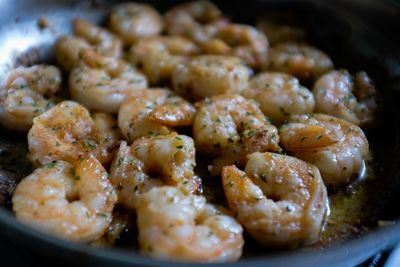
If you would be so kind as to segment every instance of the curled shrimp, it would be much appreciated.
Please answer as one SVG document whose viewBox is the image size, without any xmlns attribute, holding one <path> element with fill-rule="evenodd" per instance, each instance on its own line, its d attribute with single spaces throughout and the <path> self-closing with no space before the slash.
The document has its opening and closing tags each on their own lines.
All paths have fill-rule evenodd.
<svg viewBox="0 0 400 267">
<path fill-rule="evenodd" d="M 212 2 L 201 0 L 182 4 L 174 7 L 165 14 L 165 18 L 166 30 L 169 35 L 174 35 L 183 36 L 193 40 L 198 43 L 202 43 L 207 41 L 215 35 L 219 29 L 227 24 L 227 19 L 223 17 L 221 11 Z"/>
<path fill-rule="evenodd" d="M 267 64 L 266 68 L 267 70 L 283 72 L 297 77 L 302 81 L 306 81 L 308 82 L 316 80 L 320 76 L 333 69 L 333 62 L 324 52 L 314 47 L 303 44 L 287 43 L 282 43 L 272 47 L 269 51 Z"/>
<path fill-rule="evenodd" d="M 130 51 L 129 60 L 145 73 L 151 84 L 157 84 L 169 82 L 172 74 L 173 68 L 188 56 L 196 54 L 199 52 L 199 48 L 189 40 L 185 38 L 177 36 L 156 36 L 142 39 L 135 44 Z"/>
<path fill-rule="evenodd" d="M 222 177 L 224 192 L 230 208 L 237 214 L 236 218 L 253 238 L 266 246 L 275 247 L 291 247 L 303 244 L 311 244 L 318 240 L 328 209 L 328 202 L 327 191 L 317 167 L 293 157 L 266 152 L 268 153 L 256 153 L 249 155 L 249 159 L 244 172 L 240 170 L 235 166 L 227 166 L 223 168 Z"/>
<path fill-rule="evenodd" d="M 265 33 L 268 37 L 269 43 L 273 46 L 279 43 L 291 42 L 294 43 L 304 42 L 307 36 L 306 31 L 302 28 L 295 25 L 291 25 L 294 23 L 280 23 L 272 20 L 264 19 L 260 19 L 256 26 L 261 32 Z"/>
<path fill-rule="evenodd" d="M 61 160 L 69 162 L 73 162 L 78 159 L 81 155 L 89 154 L 93 154 L 101 163 L 106 164 L 112 160 L 114 151 L 118 146 L 121 135 L 118 128 L 117 123 L 113 117 L 107 114 L 101 113 L 96 113 L 91 117 L 87 109 L 75 102 L 69 101 L 64 101 L 34 119 L 33 125 L 28 134 L 28 143 L 30 154 L 30 158 L 36 165 L 45 164 L 57 160 Z"/>
<path fill-rule="evenodd" d="M 195 107 L 189 102 L 180 97 L 173 94 L 170 90 L 162 89 L 147 89 L 145 90 L 137 90 L 131 93 L 129 97 L 121 104 L 118 114 L 118 124 L 125 138 L 131 142 L 141 137 L 149 135 L 166 134 L 172 131 L 171 127 L 188 126 L 192 124 L 196 111 Z"/>
<path fill-rule="evenodd" d="M 244 242 L 242 234 L 242 226 L 231 217 L 220 213 L 214 207 L 207 203 L 204 197 L 191 194 L 187 195 L 177 188 L 168 186 L 162 186 L 164 187 L 154 188 L 141 196 L 138 203 L 137 211 L 140 249 L 146 255 L 156 258 L 182 261 L 201 262 L 232 262 L 238 260 L 242 253 L 242 249 Z"/>
<path fill-rule="evenodd" d="M 71 72 L 69 78 L 69 87 L 72 99 L 76 100 L 92 110 L 100 111 L 110 113 L 117 113 L 121 103 L 128 94 L 133 91 L 139 89 L 147 88 L 147 80 L 145 76 L 127 63 L 113 58 L 107 58 L 102 56 L 91 50 L 84 49 L 81 51 L 82 61 Z"/>
<path fill-rule="evenodd" d="M 110 29 L 118 35 L 123 41 L 125 45 L 131 45 L 133 44 L 142 38 L 150 36 L 154 36 L 160 34 L 163 29 L 163 20 L 160 14 L 154 8 L 149 5 L 138 3 L 125 3 L 117 5 L 113 8 L 110 15 L 109 24 Z"/>
<path fill-rule="evenodd" d="M 255 28 L 251 26 L 239 24 L 229 24 L 219 29 L 214 38 L 209 41 L 202 44 L 203 51 L 207 54 L 219 54 L 235 56 L 243 60 L 243 62 L 253 68 L 259 68 L 267 60 L 268 46 L 268 40 L 266 36 Z"/>
<path fill-rule="evenodd" d="M 55 161 L 38 168 L 31 174 L 22 180 L 15 189 L 12 199 L 13 209 L 17 219 L 51 234 L 70 240 L 82 242 L 89 242 L 95 240 L 103 235 L 110 222 L 114 205 L 117 200 L 117 196 L 113 187 L 108 179 L 108 175 L 98 160 L 94 156 L 90 155 L 88 157 L 77 160 L 74 166 L 66 162 L 60 161 Z"/>
<path fill-rule="evenodd" d="M 373 124 L 377 107 L 377 92 L 373 83 L 369 77 L 365 72 L 359 72 L 354 77 L 354 82 L 351 75 L 346 71 L 332 71 L 319 78 L 314 85 L 313 92 L 316 99 L 316 112 L 326 113 L 346 120 L 354 124 L 362 126 L 370 126 Z"/>
<path fill-rule="evenodd" d="M 140 195 L 154 187 L 160 186 L 166 184 L 176 186 L 181 188 L 187 192 L 194 192 L 200 189 L 201 183 L 201 179 L 195 175 L 194 170 L 195 164 L 195 149 L 193 140 L 188 136 L 172 133 L 168 135 L 148 137 L 146 137 L 137 140 L 129 147 L 125 141 L 122 142 L 118 152 L 115 157 L 111 167 L 111 181 L 118 191 L 118 199 L 120 203 L 129 208 L 135 209 Z"/>
<path fill-rule="evenodd" d="M 297 78 L 287 74 L 274 72 L 264 72 L 257 75 L 250 80 L 248 88 L 243 91 L 242 95 L 248 99 L 252 99 L 258 102 L 262 111 L 275 123 L 281 123 L 292 114 L 305 114 L 313 112 L 315 104 L 314 95 L 306 88 L 302 86 Z"/>
<path fill-rule="evenodd" d="M 249 78 L 252 72 L 249 68 L 242 64 L 240 60 L 234 57 L 227 56 L 207 55 L 200 56 L 196 56 L 191 59 L 176 66 L 172 75 L 172 80 L 173 88 L 176 93 L 189 99 L 198 101 L 203 99 L 206 97 L 221 94 L 236 94 L 241 92 L 247 87 Z"/>
<path fill-rule="evenodd" d="M 358 175 L 364 165 L 364 161 L 369 157 L 369 144 L 362 130 L 357 126 L 344 120 L 327 115 L 321 114 L 312 114 L 308 115 L 293 115 L 287 124 L 281 126 L 279 134 L 282 146 L 290 153 L 299 158 L 316 165 L 319 169 L 326 184 L 337 185 L 348 183 L 353 176 Z"/>
<path fill-rule="evenodd" d="M 0 91 L 0 124 L 8 128 L 21 131 L 27 131 L 32 125 L 33 119 L 53 106 L 55 100 L 54 95 L 61 89 L 61 73 L 57 67 L 46 65 L 35 65 L 31 67 L 19 67 L 12 70 L 7 75 Z"/>
<path fill-rule="evenodd" d="M 197 149 L 201 153 L 218 158 L 214 162 L 212 174 L 219 174 L 221 167 L 235 162 L 241 166 L 245 164 L 247 154 L 258 151 L 280 151 L 278 130 L 273 124 L 272 126 L 255 103 L 246 99 L 239 95 L 220 95 L 209 98 L 198 104 L 198 111 L 195 117 L 193 127 L 193 134 Z"/>
<path fill-rule="evenodd" d="M 88 21 L 77 18 L 74 18 L 72 22 L 74 36 L 61 36 L 56 42 L 54 47 L 57 61 L 64 70 L 69 71 L 80 61 L 80 51 L 83 49 L 91 49 L 104 56 L 111 57 L 120 58 L 122 54 L 122 43 L 119 38 L 107 30 L 103 28 L 94 25 Z"/>
</svg>

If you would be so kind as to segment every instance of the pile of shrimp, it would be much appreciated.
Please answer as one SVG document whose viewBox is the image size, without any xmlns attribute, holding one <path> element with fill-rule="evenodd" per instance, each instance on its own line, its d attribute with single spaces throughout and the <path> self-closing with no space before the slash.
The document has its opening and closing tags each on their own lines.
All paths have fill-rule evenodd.
<svg viewBox="0 0 400 267">
<path fill-rule="evenodd" d="M 12 69 L 2 83 L 0 94 L 0 122 L 3 127 L 28 133 L 29 158 L 36 169 L 18 184 L 12 196 L 13 211 L 17 219 L 41 230 L 67 240 L 111 247 L 127 227 L 137 227 L 140 252 L 157 259 L 193 262 L 232 262 L 240 259 L 245 241 L 243 233 L 268 248 L 292 248 L 317 243 L 329 213 L 328 189 L 345 186 L 355 179 L 370 156 L 369 145 L 363 130 L 374 126 L 378 109 L 378 94 L 372 79 L 363 71 L 353 74 L 345 70 L 337 70 L 327 54 L 307 42 L 305 32 L 297 27 L 279 26 L 263 19 L 260 28 L 231 22 L 212 2 L 201 0 L 175 6 L 162 15 L 151 6 L 140 3 L 126 3 L 115 6 L 110 13 L 107 27 L 97 26 L 81 18 L 72 20 L 73 34 L 59 37 L 54 46 L 58 66 L 37 65 Z M 202 179 L 220 179 L 226 200 L 225 205 L 212 204 L 202 193 Z M 208 163 L 209 177 L 199 177 L 195 157 L 200 157 Z M 70 99 L 58 96 L 69 95 Z"/>
</svg>

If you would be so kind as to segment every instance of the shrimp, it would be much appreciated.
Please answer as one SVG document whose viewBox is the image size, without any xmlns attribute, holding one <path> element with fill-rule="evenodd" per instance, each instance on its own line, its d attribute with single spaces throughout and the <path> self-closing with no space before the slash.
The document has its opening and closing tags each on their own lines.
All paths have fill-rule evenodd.
<svg viewBox="0 0 400 267">
<path fill-rule="evenodd" d="M 177 36 L 157 36 L 155 37 L 150 37 L 139 40 L 132 48 L 129 55 L 129 60 L 145 73 L 151 84 L 158 84 L 168 82 L 170 81 L 174 66 L 178 64 L 188 56 L 199 53 L 199 48 L 189 40 L 185 38 Z"/>
<path fill-rule="evenodd" d="M 305 114 L 313 112 L 315 104 L 314 96 L 308 89 L 302 86 L 297 78 L 287 74 L 274 72 L 263 72 L 251 79 L 248 88 L 243 91 L 242 95 L 248 99 L 253 99 L 259 103 L 262 111 L 275 123 L 283 123 L 287 117 L 292 114 Z"/>
<path fill-rule="evenodd" d="M 247 100 L 239 95 L 220 95 L 209 98 L 198 104 L 198 111 L 195 117 L 193 127 L 193 134 L 197 149 L 201 153 L 211 156 L 217 157 L 214 161 L 212 175 L 219 174 L 221 167 L 235 162 L 241 166 L 245 164 L 247 154 L 258 151 L 280 151 L 278 130 L 275 126 L 270 124 L 259 108 L 254 102 Z"/>
<path fill-rule="evenodd" d="M 162 186 L 164 187 L 154 188 L 141 196 L 138 203 L 137 212 L 137 216 L 140 248 L 143 254 L 156 258 L 181 261 L 202 262 L 233 262 L 240 258 L 244 241 L 242 234 L 243 230 L 240 224 L 230 216 L 221 214 L 211 205 L 206 203 L 205 197 L 191 194 L 187 195 L 177 188 L 169 186 Z"/>
<path fill-rule="evenodd" d="M 219 54 L 236 56 L 244 61 L 243 62 L 253 68 L 259 68 L 267 60 L 268 46 L 268 40 L 266 36 L 255 28 L 251 26 L 239 24 L 229 24 L 219 29 L 214 38 L 209 41 L 204 43 L 202 46 L 203 51 L 207 54 Z"/>
<path fill-rule="evenodd" d="M 327 115 L 321 114 L 311 114 L 309 115 L 293 115 L 287 124 L 281 126 L 279 134 L 282 146 L 290 153 L 301 159 L 316 165 L 320 171 L 325 183 L 331 185 L 339 185 L 348 183 L 350 179 L 360 172 L 364 166 L 364 162 L 369 156 L 369 144 L 363 132 L 359 127 L 344 120 Z"/>
<path fill-rule="evenodd" d="M 169 35 L 174 35 L 183 36 L 193 40 L 197 43 L 203 43 L 214 37 L 219 29 L 227 24 L 227 19 L 223 17 L 221 11 L 212 2 L 201 0 L 182 4 L 174 7 L 165 14 L 165 18 L 166 30 Z"/>
<path fill-rule="evenodd" d="M 104 56 L 109 57 L 120 58 L 122 55 L 122 43 L 120 39 L 106 29 L 96 26 L 85 20 L 76 18 L 72 21 L 73 31 L 75 36 L 61 36 L 56 42 L 54 47 L 55 51 L 56 59 L 60 66 L 66 71 L 70 71 L 80 60 L 80 51 L 83 49 L 91 49 Z"/>
<path fill-rule="evenodd" d="M 132 45 L 142 38 L 157 35 L 161 33 L 164 27 L 161 15 L 152 7 L 146 4 L 134 3 L 125 3 L 117 5 L 113 8 L 110 15 L 109 24 L 110 29 L 120 37 L 126 46 Z"/>
<path fill-rule="evenodd" d="M 121 102 L 125 99 L 126 95 L 135 90 L 147 88 L 148 84 L 145 76 L 127 63 L 113 58 L 106 58 L 95 52 L 90 50 L 85 49 L 81 51 L 82 59 L 81 63 L 72 70 L 69 77 L 69 87 L 72 98 L 92 110 L 100 111 L 113 114 L 117 113 Z"/>
<path fill-rule="evenodd" d="M 129 147 L 125 141 L 122 142 L 118 152 L 114 159 L 111 168 L 111 181 L 118 191 L 119 202 L 128 208 L 135 209 L 140 195 L 154 187 L 157 187 L 166 184 L 176 186 L 181 188 L 186 192 L 195 192 L 199 190 L 201 185 L 201 179 L 194 174 L 195 160 L 195 149 L 193 140 L 188 136 L 171 133 L 172 134 L 161 136 L 145 137 L 137 140 Z"/>
<path fill-rule="evenodd" d="M 31 67 L 19 67 L 12 70 L 7 75 L 0 91 L 0 124 L 13 130 L 26 131 L 32 126 L 33 119 L 53 106 L 55 99 L 55 95 L 61 88 L 61 74 L 58 68 L 48 65 L 35 65 Z"/>
<path fill-rule="evenodd" d="M 354 77 L 354 83 L 351 75 L 346 71 L 331 71 L 316 81 L 313 90 L 316 100 L 316 112 L 326 113 L 346 120 L 354 124 L 362 126 L 370 126 L 373 124 L 377 107 L 377 92 L 373 83 L 369 77 L 365 72 L 359 72 Z"/>
<path fill-rule="evenodd" d="M 88 157 L 77 160 L 74 166 L 64 161 L 55 161 L 40 167 L 20 182 L 15 190 L 12 198 L 13 210 L 17 219 L 44 231 L 72 241 L 85 242 L 89 242 L 98 239 L 106 230 L 110 222 L 114 205 L 117 200 L 117 196 L 113 187 L 108 179 L 108 175 L 99 161 L 94 156 L 90 155 Z"/>
<path fill-rule="evenodd" d="M 166 134 L 174 130 L 170 127 L 189 126 L 192 124 L 196 111 L 195 107 L 189 102 L 180 97 L 173 94 L 170 90 L 162 89 L 151 89 L 149 90 L 137 90 L 131 93 L 129 97 L 121 104 L 118 114 L 118 124 L 126 140 L 132 142 L 138 138 L 144 136 L 149 135 Z"/>
<path fill-rule="evenodd" d="M 293 23 L 280 23 L 270 20 L 262 19 L 256 25 L 257 29 L 266 34 L 271 45 L 273 46 L 279 43 L 291 42 L 294 43 L 304 42 L 307 37 L 306 31 L 302 28 L 295 25 L 290 25 Z"/>
<path fill-rule="evenodd" d="M 222 181 L 225 194 L 229 206 L 237 215 L 237 219 L 251 236 L 259 242 L 270 247 L 292 247 L 304 244 L 311 244 L 318 240 L 328 209 L 328 202 L 327 191 L 317 167 L 293 157 L 266 152 L 268 153 L 254 153 L 250 155 L 244 172 L 233 165 L 224 167 L 222 173 Z"/>
<path fill-rule="evenodd" d="M 283 72 L 295 76 L 305 82 L 312 82 L 325 73 L 333 69 L 333 62 L 324 52 L 314 47 L 303 44 L 287 43 L 282 43 L 273 47 L 269 50 L 268 59 L 265 69 L 267 70 Z"/>
<path fill-rule="evenodd" d="M 72 163 L 81 156 L 87 154 L 93 154 L 101 163 L 106 164 L 110 162 L 113 158 L 114 150 L 118 147 L 121 136 L 116 122 L 112 116 L 102 113 L 96 113 L 91 117 L 87 109 L 75 102 L 71 101 L 64 101 L 34 119 L 33 125 L 28 134 L 28 144 L 30 153 L 29 158 L 37 165 L 45 164 L 57 160 L 62 160 Z"/>
<path fill-rule="evenodd" d="M 172 80 L 173 88 L 176 93 L 185 97 L 186 98 L 197 101 L 209 96 L 224 94 L 236 94 L 241 92 L 247 87 L 249 78 L 252 73 L 251 69 L 242 64 L 240 60 L 234 57 L 209 55 L 194 56 L 191 60 L 182 63 L 176 66 L 172 74 Z"/>
</svg>

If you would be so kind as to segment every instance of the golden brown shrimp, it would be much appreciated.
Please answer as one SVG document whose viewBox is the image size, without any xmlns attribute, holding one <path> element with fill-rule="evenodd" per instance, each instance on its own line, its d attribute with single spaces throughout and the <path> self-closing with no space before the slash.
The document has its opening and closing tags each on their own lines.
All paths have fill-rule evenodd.
<svg viewBox="0 0 400 267">
<path fill-rule="evenodd" d="M 119 38 L 107 30 L 103 28 L 94 25 L 88 21 L 76 18 L 72 22 L 74 36 L 61 36 L 56 42 L 54 48 L 57 61 L 62 68 L 66 71 L 70 71 L 80 60 L 80 51 L 83 49 L 91 49 L 104 56 L 109 57 L 120 58 L 122 54 L 122 43 Z"/>
<path fill-rule="evenodd" d="M 346 71 L 332 71 L 319 78 L 314 85 L 313 92 L 316 99 L 316 112 L 324 113 L 338 117 L 360 126 L 371 126 L 374 121 L 377 108 L 377 92 L 373 83 L 369 77 L 365 72 L 358 72 L 354 77 L 354 82 L 351 75 Z"/>
<path fill-rule="evenodd" d="M 35 65 L 31 67 L 19 67 L 12 70 L 7 75 L 0 91 L 0 124 L 13 130 L 26 131 L 32 126 L 33 118 L 46 111 L 54 105 L 54 96 L 61 88 L 61 74 L 58 68 L 48 65 Z"/>
<path fill-rule="evenodd" d="M 176 93 L 189 99 L 198 101 L 203 99 L 206 97 L 221 94 L 236 94 L 241 92 L 247 87 L 249 78 L 252 72 L 249 68 L 244 65 L 240 60 L 234 57 L 210 55 L 203 55 L 201 56 L 196 56 L 184 63 L 177 65 L 172 74 L 172 80 L 173 88 Z"/>
<path fill-rule="evenodd" d="M 317 167 L 293 157 L 271 153 L 255 153 L 250 155 L 244 172 L 233 166 L 224 167 L 222 173 L 223 188 L 230 208 L 236 213 L 238 221 L 243 224 L 247 232 L 256 240 L 269 247 L 291 247 L 303 244 L 311 244 L 318 240 L 328 209 L 328 201 L 327 192 Z"/>
<path fill-rule="evenodd" d="M 157 36 L 153 37 L 150 37 L 139 40 L 132 48 L 129 55 L 129 60 L 147 75 L 151 84 L 158 84 L 168 82 L 170 81 L 173 69 L 178 64 L 188 56 L 196 54 L 199 52 L 199 48 L 189 40 L 185 38 L 177 36 Z"/>
<path fill-rule="evenodd" d="M 252 99 L 259 103 L 262 111 L 275 123 L 282 123 L 289 115 L 296 114 L 305 114 L 313 112 L 315 104 L 314 95 L 306 88 L 302 86 L 297 78 L 287 74 L 274 72 L 263 72 L 251 79 L 248 88 L 243 91 L 242 95 L 248 99 Z"/>
<path fill-rule="evenodd" d="M 166 30 L 169 35 L 174 35 L 183 36 L 193 40 L 198 43 L 202 43 L 207 41 L 215 35 L 219 29 L 227 24 L 227 19 L 223 17 L 221 12 L 212 2 L 201 0 L 182 4 L 174 7 L 165 14 L 165 18 Z"/>
<path fill-rule="evenodd" d="M 270 124 L 261 111 L 255 103 L 246 99 L 239 95 L 220 95 L 209 98 L 198 104 L 198 111 L 195 117 L 193 128 L 193 134 L 198 151 L 209 156 L 217 157 L 214 163 L 212 174 L 219 174 L 222 166 L 231 164 L 235 162 L 241 166 L 245 164 L 247 154 L 258 151 L 280 151 L 278 131 L 276 127 Z"/>
<path fill-rule="evenodd" d="M 87 109 L 75 102 L 69 101 L 64 101 L 34 119 L 33 125 L 28 134 L 28 143 L 30 154 L 30 159 L 37 165 L 44 164 L 56 160 L 63 160 L 71 163 L 78 159 L 81 155 L 92 154 L 103 164 L 109 163 L 112 159 L 114 151 L 118 146 L 121 135 L 118 128 L 117 123 L 112 116 L 102 113 L 96 113 L 91 117 Z"/>
<path fill-rule="evenodd" d="M 140 197 L 137 209 L 139 236 L 139 242 L 142 253 L 155 258 L 180 261 L 203 262 L 232 262 L 238 260 L 242 253 L 242 248 L 244 243 L 241 226 L 236 220 L 229 216 L 222 214 L 209 204 L 207 204 L 204 197 L 191 194 L 187 195 L 177 188 L 168 186 L 162 186 L 164 187 L 154 188 Z"/>
<path fill-rule="evenodd" d="M 314 47 L 303 44 L 287 43 L 282 43 L 270 48 L 268 55 L 268 60 L 266 66 L 266 70 L 277 71 L 286 73 L 295 76 L 301 80 L 307 82 L 314 81 L 323 74 L 333 69 L 333 62 L 324 52 Z"/>
<path fill-rule="evenodd" d="M 273 46 L 279 43 L 291 42 L 294 43 L 305 42 L 307 35 L 305 30 L 299 26 L 285 23 L 281 23 L 266 19 L 262 19 L 257 22 L 256 28 L 268 36 L 268 40 L 271 46 Z"/>
<path fill-rule="evenodd" d="M 123 3 L 116 6 L 112 9 L 109 21 L 109 28 L 114 32 L 122 39 L 125 45 L 132 45 L 142 38 L 160 34 L 163 29 L 163 20 L 160 14 L 154 8 L 149 5 L 131 2 L 132 3 Z"/>
<path fill-rule="evenodd" d="M 183 189 L 187 192 L 196 192 L 200 187 L 201 183 L 201 179 L 195 175 L 194 170 L 195 164 L 195 149 L 193 140 L 187 136 L 172 133 L 167 135 L 151 137 L 145 137 L 137 140 L 129 147 L 126 142 L 122 142 L 119 150 L 113 161 L 111 168 L 111 181 L 118 191 L 119 202 L 128 208 L 135 209 L 140 195 L 154 187 L 165 184 L 177 186 Z"/>
<path fill-rule="evenodd" d="M 344 120 L 327 115 L 321 114 L 312 114 L 308 115 L 293 115 L 287 124 L 281 126 L 279 136 L 280 134 L 281 143 L 284 148 L 295 156 L 308 162 L 315 164 L 319 169 L 326 184 L 337 185 L 348 183 L 352 177 L 360 172 L 363 168 L 364 162 L 369 156 L 369 144 L 363 132 L 359 127 Z"/>
<path fill-rule="evenodd" d="M 118 114 L 118 124 L 125 138 L 130 142 L 132 142 L 138 138 L 149 135 L 166 134 L 172 131 L 171 127 L 188 126 L 192 124 L 196 111 L 195 107 L 189 102 L 180 97 L 173 94 L 170 90 L 162 89 L 148 89 L 144 90 L 137 90 L 131 93 L 129 97 L 121 104 Z"/>
<path fill-rule="evenodd" d="M 108 175 L 99 161 L 94 156 L 90 155 L 86 158 L 82 158 L 76 161 L 75 167 L 64 161 L 54 161 L 37 169 L 19 183 L 12 197 L 13 210 L 18 220 L 33 226 L 44 231 L 69 240 L 84 242 L 90 242 L 102 236 L 111 221 L 112 211 L 117 200 L 117 196 L 113 187 L 108 179 Z"/>
<path fill-rule="evenodd" d="M 218 54 L 235 56 L 243 60 L 243 62 L 253 68 L 260 68 L 267 58 L 268 48 L 268 40 L 266 36 L 255 28 L 251 26 L 239 24 L 229 24 L 219 29 L 214 38 L 209 41 L 202 44 L 203 51 L 207 54 Z"/>
<path fill-rule="evenodd" d="M 121 103 L 129 93 L 138 89 L 142 89 L 147 88 L 147 80 L 145 76 L 127 63 L 113 58 L 106 58 L 91 50 L 83 49 L 81 52 L 82 59 L 81 63 L 74 67 L 69 76 L 69 87 L 72 99 L 81 103 L 91 110 L 100 111 L 110 113 L 117 113 Z"/>
</svg>

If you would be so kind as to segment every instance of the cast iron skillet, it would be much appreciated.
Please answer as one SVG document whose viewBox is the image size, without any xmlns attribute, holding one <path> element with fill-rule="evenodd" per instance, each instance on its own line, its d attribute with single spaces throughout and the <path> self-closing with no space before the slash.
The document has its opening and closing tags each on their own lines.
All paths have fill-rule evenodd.
<svg viewBox="0 0 400 267">
<path fill-rule="evenodd" d="M 400 210 L 398 206 L 400 187 L 400 112 L 399 108 L 400 94 L 400 8 L 398 2 L 365 0 L 347 1 L 343 0 L 323 1 L 260 1 L 248 0 L 235 2 L 231 1 L 215 1 L 225 12 L 239 22 L 253 23 L 257 14 L 275 9 L 294 11 L 302 16 L 302 21 L 311 33 L 314 43 L 332 56 L 337 68 L 344 67 L 352 71 L 363 69 L 369 73 L 376 82 L 383 97 L 384 112 L 378 128 L 369 134 L 375 140 L 372 144 L 378 170 L 377 175 L 381 185 L 370 195 L 376 199 L 370 209 L 375 219 L 392 220 L 394 224 L 372 230 L 363 235 L 322 250 L 301 249 L 268 253 L 245 257 L 233 266 L 351 266 L 359 263 L 381 250 L 391 247 L 400 241 Z M 119 250 L 104 250 L 64 241 L 35 230 L 16 221 L 10 211 L 10 197 L 16 184 L 30 170 L 30 166 L 26 161 L 26 135 L 14 133 L 0 128 L 0 238 L 4 238 L 15 245 L 23 247 L 37 254 L 48 258 L 58 265 L 91 266 L 181 266 L 184 264 L 153 260 L 142 256 L 136 252 Z M 52 62 L 53 58 L 51 46 L 58 35 L 70 32 L 70 18 L 77 16 L 83 17 L 99 23 L 103 23 L 110 5 L 101 1 L 47 0 L 25 0 L 11 1 L 0 0 L 0 78 L 10 66 L 21 64 L 27 65 L 39 62 Z M 162 11 L 180 1 L 148 1 Z M 40 16 L 46 17 L 49 27 L 45 29 L 38 28 L 37 21 Z"/>
</svg>

